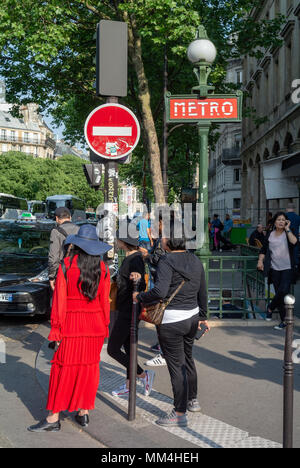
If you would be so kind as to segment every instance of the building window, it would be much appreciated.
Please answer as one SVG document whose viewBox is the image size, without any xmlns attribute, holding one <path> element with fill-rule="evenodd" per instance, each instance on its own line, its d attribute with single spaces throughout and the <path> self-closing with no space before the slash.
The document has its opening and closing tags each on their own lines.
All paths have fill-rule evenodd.
<svg viewBox="0 0 300 468">
<path fill-rule="evenodd" d="M 291 90 L 292 80 L 292 45 L 290 41 L 286 46 L 285 50 L 286 52 L 286 93 L 287 93 Z"/>
<path fill-rule="evenodd" d="M 6 141 L 7 137 L 7 134 L 5 129 L 1 129 L 1 140 L 2 140 Z"/>
<path fill-rule="evenodd" d="M 23 140 L 24 142 L 29 143 L 29 133 L 28 132 L 24 132 L 23 135 Z"/>
<path fill-rule="evenodd" d="M 234 183 L 240 183 L 240 170 L 241 169 L 238 168 L 234 169 Z"/>
<path fill-rule="evenodd" d="M 3 154 L 5 152 L 7 152 L 7 144 L 2 144 L 2 150 Z"/>
<path fill-rule="evenodd" d="M 12 129 L 10 133 L 11 135 L 11 141 L 16 141 L 16 132 L 13 130 Z"/>
<path fill-rule="evenodd" d="M 241 149 L 241 134 L 236 134 L 234 137 L 234 141 L 235 149 L 236 151 L 240 151 Z"/>
<path fill-rule="evenodd" d="M 241 199 L 239 198 L 234 198 L 233 201 L 233 208 L 236 209 L 240 209 L 241 203 Z"/>
<path fill-rule="evenodd" d="M 242 84 L 243 78 L 242 70 L 237 70 L 236 73 L 236 84 Z"/>
</svg>

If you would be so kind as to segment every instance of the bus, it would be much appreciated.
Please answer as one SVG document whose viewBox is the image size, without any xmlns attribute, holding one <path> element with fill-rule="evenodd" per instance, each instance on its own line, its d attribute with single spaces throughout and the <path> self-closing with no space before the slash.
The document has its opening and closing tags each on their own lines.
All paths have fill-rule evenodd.
<svg viewBox="0 0 300 468">
<path fill-rule="evenodd" d="M 0 219 L 8 219 L 17 220 L 21 213 L 28 210 L 27 199 L 17 197 L 13 195 L 4 193 L 0 193 Z"/>
<path fill-rule="evenodd" d="M 85 207 L 85 202 L 81 199 L 72 195 L 56 195 L 47 197 L 46 202 L 46 209 L 47 217 L 53 219 L 55 218 L 55 210 L 60 207 L 65 207 L 69 209 L 71 213 L 73 222 L 82 221 L 86 220 Z"/>
<path fill-rule="evenodd" d="M 42 218 L 46 216 L 46 203 L 42 201 L 35 200 L 31 200 L 27 202 L 28 204 L 28 211 L 38 219 L 38 218 Z"/>
</svg>

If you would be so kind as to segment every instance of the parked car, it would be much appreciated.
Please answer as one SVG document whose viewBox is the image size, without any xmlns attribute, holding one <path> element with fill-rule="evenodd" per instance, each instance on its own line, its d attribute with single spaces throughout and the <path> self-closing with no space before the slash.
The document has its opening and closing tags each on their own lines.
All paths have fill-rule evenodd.
<svg viewBox="0 0 300 468">
<path fill-rule="evenodd" d="M 47 225 L 43 226 L 18 222 L 14 223 L 0 223 L 0 315 L 22 315 L 32 316 L 40 314 L 47 315 L 50 313 L 50 290 L 48 276 L 48 254 L 50 233 L 52 226 Z"/>
</svg>

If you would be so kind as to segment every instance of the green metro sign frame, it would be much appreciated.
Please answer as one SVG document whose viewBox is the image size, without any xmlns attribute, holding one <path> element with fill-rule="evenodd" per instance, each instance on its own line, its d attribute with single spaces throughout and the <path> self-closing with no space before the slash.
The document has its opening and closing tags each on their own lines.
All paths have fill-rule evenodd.
<svg viewBox="0 0 300 468">
<path fill-rule="evenodd" d="M 242 118 L 242 103 L 243 93 L 239 89 L 235 94 L 209 94 L 203 98 L 199 97 L 199 94 L 183 95 L 172 95 L 168 91 L 165 95 L 165 103 L 167 123 L 198 123 L 209 124 L 213 122 L 220 123 L 241 122 Z"/>
</svg>

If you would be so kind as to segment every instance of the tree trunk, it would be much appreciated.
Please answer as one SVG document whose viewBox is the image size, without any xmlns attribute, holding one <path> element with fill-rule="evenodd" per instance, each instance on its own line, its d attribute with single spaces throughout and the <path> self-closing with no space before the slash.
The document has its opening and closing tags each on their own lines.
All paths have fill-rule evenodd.
<svg viewBox="0 0 300 468">
<path fill-rule="evenodd" d="M 125 19 L 128 23 L 129 49 L 129 54 L 134 66 L 138 81 L 138 97 L 141 103 L 143 124 L 146 136 L 149 155 L 150 166 L 155 202 L 161 204 L 165 203 L 165 198 L 160 159 L 160 150 L 155 126 L 150 103 L 150 95 L 147 77 L 146 76 L 143 63 L 142 54 L 141 39 L 138 33 L 134 17 L 132 15 L 129 19 L 127 15 Z"/>
</svg>

